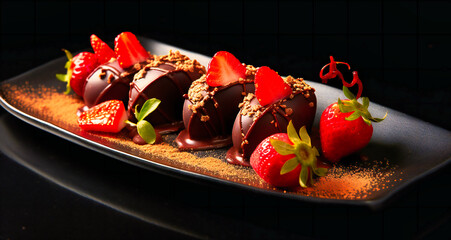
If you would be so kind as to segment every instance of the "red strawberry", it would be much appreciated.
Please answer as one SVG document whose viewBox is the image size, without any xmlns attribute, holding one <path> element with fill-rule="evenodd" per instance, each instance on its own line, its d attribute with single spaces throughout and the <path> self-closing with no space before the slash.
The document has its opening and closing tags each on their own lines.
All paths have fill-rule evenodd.
<svg viewBox="0 0 451 240">
<path fill-rule="evenodd" d="M 262 179 L 274 186 L 279 187 L 292 187 L 298 185 L 306 187 L 308 182 L 312 180 L 313 173 L 319 176 L 324 176 L 328 169 L 317 167 L 317 157 L 319 154 L 316 148 L 311 146 L 311 140 L 304 125 L 300 130 L 300 138 L 291 121 L 288 126 L 287 133 L 277 133 L 265 139 L 260 143 L 251 156 L 250 163 L 253 168 Z"/>
<path fill-rule="evenodd" d="M 368 110 L 369 102 L 368 98 L 362 97 L 362 104 L 358 102 L 354 95 L 350 92 L 348 88 L 344 86 L 343 91 L 346 97 L 347 97 L 351 100 L 339 100 L 325 109 L 320 120 L 320 136 L 323 156 L 332 162 L 337 162 L 343 157 L 355 152 L 366 146 L 372 137 L 373 129 L 371 122 L 379 122 L 385 119 L 386 115 L 381 119 L 372 117 Z"/>
<path fill-rule="evenodd" d="M 95 54 L 88 52 L 83 52 L 78 54 L 73 58 L 72 62 L 72 76 L 70 81 L 70 85 L 74 92 L 80 96 L 83 96 L 83 89 L 86 79 L 95 68 L 99 65 Z"/>
<path fill-rule="evenodd" d="M 79 116 L 78 121 L 79 127 L 84 130 L 92 131 L 111 132 L 116 133 L 122 130 L 125 126 L 128 118 L 126 112 L 123 102 L 118 100 L 110 100 L 95 106 L 84 112 Z"/>
<path fill-rule="evenodd" d="M 260 104 L 263 106 L 269 105 L 278 101 L 288 96 L 292 93 L 291 87 L 278 75 L 278 73 L 268 67 L 264 66 L 257 69 L 255 77 L 255 94 Z"/>
<path fill-rule="evenodd" d="M 107 62 L 112 58 L 116 58 L 116 55 L 114 51 L 104 42 L 99 38 L 96 35 L 92 34 L 90 38 L 92 47 L 98 60 L 99 64 L 102 64 Z"/>
<path fill-rule="evenodd" d="M 132 66 L 137 63 L 142 62 L 149 58 L 150 56 L 146 50 L 140 43 L 134 34 L 130 32 L 123 32 L 115 38 L 115 52 L 117 56 L 117 60 L 122 68 L 127 68 Z"/>
<path fill-rule="evenodd" d="M 65 68 L 67 68 L 67 74 L 56 74 L 56 77 L 60 80 L 67 83 L 66 94 L 68 94 L 71 89 L 79 96 L 83 97 L 83 90 L 86 79 L 89 75 L 99 64 L 95 54 L 88 52 L 82 52 L 78 54 L 72 58 L 72 54 L 67 50 L 63 49 L 65 52 L 68 59 L 66 63 Z"/>
<path fill-rule="evenodd" d="M 207 72 L 206 81 L 208 85 L 214 87 L 221 86 L 225 86 L 229 84 L 237 81 L 241 78 L 245 79 L 246 68 L 234 55 L 226 51 L 219 51 L 214 55 L 209 64 Z"/>
</svg>

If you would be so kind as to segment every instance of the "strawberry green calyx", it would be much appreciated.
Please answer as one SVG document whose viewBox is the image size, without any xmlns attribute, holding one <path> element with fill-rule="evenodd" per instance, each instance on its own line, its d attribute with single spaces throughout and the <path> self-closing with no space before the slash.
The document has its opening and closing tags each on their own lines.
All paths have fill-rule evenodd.
<svg viewBox="0 0 451 240">
<path fill-rule="evenodd" d="M 383 118 L 374 118 L 368 110 L 369 104 L 369 99 L 366 97 L 361 97 L 362 103 L 358 102 L 357 98 L 354 95 L 346 86 L 343 86 L 343 91 L 344 95 L 349 99 L 347 100 L 341 100 L 339 97 L 337 102 L 340 110 L 342 113 L 346 113 L 353 112 L 353 113 L 344 119 L 350 121 L 358 119 L 361 116 L 366 124 L 371 125 L 371 122 L 379 122 L 383 121 L 386 117 L 388 113 L 387 112 Z"/>
<path fill-rule="evenodd" d="M 155 143 L 156 138 L 156 134 L 154 129 L 153 127 L 145 118 L 157 108 L 161 102 L 159 99 L 153 98 L 152 99 L 148 99 L 143 105 L 139 111 L 138 110 L 138 105 L 135 106 L 135 118 L 137 119 L 137 123 L 136 124 L 127 120 L 126 122 L 131 125 L 137 127 L 138 134 L 149 144 L 151 144 Z"/>
<path fill-rule="evenodd" d="M 293 144 L 293 145 L 283 141 L 272 139 L 270 141 L 271 144 L 277 152 L 281 155 L 294 155 L 294 157 L 286 161 L 280 170 L 280 174 L 282 175 L 292 171 L 301 163 L 301 170 L 299 178 L 299 184 L 303 187 L 307 187 L 308 183 L 313 181 L 313 173 L 319 176 L 324 176 L 327 172 L 327 168 L 317 168 L 317 156 L 319 156 L 319 153 L 315 146 L 312 147 L 310 137 L 307 132 L 305 125 L 299 131 L 299 136 L 296 131 L 291 121 L 290 121 L 287 129 L 287 133 L 288 137 Z"/>
<path fill-rule="evenodd" d="M 65 53 L 68 60 L 65 65 L 66 70 L 67 68 L 67 73 L 65 74 L 56 74 L 56 78 L 61 81 L 66 83 L 66 91 L 63 93 L 68 94 L 69 94 L 71 90 L 70 84 L 70 80 L 72 76 L 72 72 L 73 70 L 71 66 L 73 57 L 69 50 L 65 50 L 67 49 L 62 49 Z"/>
</svg>

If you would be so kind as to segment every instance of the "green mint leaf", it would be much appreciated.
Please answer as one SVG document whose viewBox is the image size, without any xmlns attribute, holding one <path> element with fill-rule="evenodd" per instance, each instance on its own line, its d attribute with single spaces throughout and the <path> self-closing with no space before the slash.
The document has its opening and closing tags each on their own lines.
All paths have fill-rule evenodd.
<svg viewBox="0 0 451 240">
<path fill-rule="evenodd" d="M 299 165 L 299 163 L 296 157 L 295 157 L 286 161 L 282 167 L 280 171 L 280 175 L 282 175 L 292 171 L 293 170 Z"/>
<path fill-rule="evenodd" d="M 343 86 L 343 92 L 346 97 L 350 100 L 355 99 L 355 95 L 345 86 Z"/>
<path fill-rule="evenodd" d="M 142 120 L 137 123 L 137 129 L 138 133 L 148 144 L 152 144 L 154 143 L 156 139 L 156 135 L 155 131 L 153 127 L 149 122 L 145 120 Z"/>
<path fill-rule="evenodd" d="M 156 109 L 161 102 L 159 99 L 153 98 L 152 99 L 148 99 L 143 105 L 139 113 L 138 112 L 137 120 L 140 121 L 144 119 L 151 113 Z"/>
<path fill-rule="evenodd" d="M 302 187 L 306 188 L 307 187 L 308 175 L 308 167 L 304 166 L 303 166 L 301 170 L 299 178 L 299 182 L 301 186 Z"/>
<path fill-rule="evenodd" d="M 349 116 L 345 118 L 346 120 L 351 121 L 358 119 L 361 115 L 358 111 L 356 111 Z"/>
<path fill-rule="evenodd" d="M 287 128 L 287 134 L 291 142 L 295 144 L 300 144 L 301 140 L 298 135 L 291 120 L 290 121 Z"/>
<path fill-rule="evenodd" d="M 305 126 L 303 126 L 299 131 L 299 136 L 300 134 L 301 141 L 305 142 L 307 145 L 311 147 L 311 140 L 309 135 L 307 131 Z"/>
<path fill-rule="evenodd" d="M 282 155 L 287 155 L 294 154 L 295 150 L 295 147 L 286 142 L 274 139 L 270 139 L 270 142 L 271 144 L 278 153 Z"/>
</svg>

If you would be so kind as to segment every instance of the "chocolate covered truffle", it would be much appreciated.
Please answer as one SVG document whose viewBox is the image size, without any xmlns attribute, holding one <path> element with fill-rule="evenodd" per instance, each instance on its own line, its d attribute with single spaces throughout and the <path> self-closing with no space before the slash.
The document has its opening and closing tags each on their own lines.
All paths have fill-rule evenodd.
<svg viewBox="0 0 451 240">
<path fill-rule="evenodd" d="M 316 111 L 316 101 L 315 90 L 307 84 L 301 79 L 296 79 L 290 76 L 283 80 L 291 87 L 292 93 L 287 97 L 267 106 L 261 106 L 255 95 L 251 93 L 246 96 L 241 104 L 241 109 L 235 120 L 232 133 L 233 146 L 228 150 L 226 158 L 229 163 L 247 166 L 249 166 L 249 158 L 260 142 L 270 135 L 286 131 L 290 119 L 297 130 L 306 125 L 307 129 L 311 129 Z"/>
<path fill-rule="evenodd" d="M 203 150 L 224 147 L 232 144 L 232 140 L 231 136 L 234 120 L 239 110 L 239 105 L 247 94 L 254 92 L 254 85 L 253 81 L 256 69 L 250 65 L 246 65 L 246 77 L 240 79 L 225 86 L 212 87 L 207 84 L 205 75 L 194 82 L 190 88 L 185 101 L 183 111 L 183 120 L 185 129 L 183 129 L 175 140 L 180 150 Z"/>
<path fill-rule="evenodd" d="M 127 106 L 130 84 L 133 79 L 134 75 L 142 66 L 147 64 L 147 62 L 139 63 L 125 70 L 121 67 L 116 59 L 111 59 L 110 61 L 97 67 L 88 77 L 84 86 L 84 102 L 87 107 L 91 107 L 108 100 L 120 100 L 124 102 L 125 106 Z"/>
<path fill-rule="evenodd" d="M 174 52 L 170 51 L 168 55 L 158 56 L 136 74 L 130 86 L 128 106 L 129 118 L 132 121 L 136 121 L 134 114 L 136 105 L 139 110 L 146 100 L 154 97 L 162 101 L 159 107 L 146 118 L 154 127 L 156 131 L 163 133 L 161 134 L 177 131 L 183 128 L 182 114 L 184 101 L 184 97 L 193 81 L 197 79 L 205 73 L 205 67 L 195 60 L 192 60 L 178 51 Z"/>
</svg>

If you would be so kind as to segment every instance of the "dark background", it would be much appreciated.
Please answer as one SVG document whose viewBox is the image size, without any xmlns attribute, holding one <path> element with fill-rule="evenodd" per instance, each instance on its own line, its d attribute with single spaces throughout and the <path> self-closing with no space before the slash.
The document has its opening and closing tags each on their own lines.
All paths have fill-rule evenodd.
<svg viewBox="0 0 451 240">
<path fill-rule="evenodd" d="M 127 31 L 210 56 L 220 50 L 230 51 L 243 62 L 257 66 L 267 65 L 284 75 L 291 75 L 319 82 L 318 72 L 329 60 L 329 55 L 333 55 L 336 60 L 349 62 L 353 70 L 357 70 L 364 84 L 363 94 L 372 101 L 408 114 L 450 130 L 451 50 L 451 1 L 445 1 L 202 1 L 9 1 L 1 0 L 0 81 L 8 79 L 63 55 L 61 47 L 75 52 L 90 48 L 89 36 L 93 33 L 109 43 L 122 31 Z M 73 236 L 100 237 L 99 232 L 111 232 L 106 236 L 121 238 L 133 237 L 155 233 L 168 238 L 179 238 L 179 236 L 107 208 L 100 213 L 91 211 L 97 204 L 46 181 L 2 156 L 1 171 L 20 183 L 25 192 L 30 189 L 41 188 L 62 199 L 45 201 L 45 194 L 35 198 L 32 205 L 23 204 L 24 200 L 8 181 L 7 177 L 2 178 L 0 216 L 14 216 L 18 226 L 5 217 L 0 218 L 0 239 L 39 238 L 49 234 L 48 229 L 32 221 L 37 230 L 31 232 L 19 225 L 20 220 L 41 217 L 43 210 L 47 214 L 45 220 L 60 228 L 52 236 L 58 238 L 67 234 Z M 415 185 L 388 209 L 358 215 L 355 208 L 336 208 L 325 210 L 316 206 L 305 207 L 313 223 L 303 230 L 285 229 L 283 214 L 278 214 L 276 231 L 292 232 L 310 237 L 332 238 L 335 233 L 321 229 L 336 225 L 338 237 L 355 238 L 359 229 L 376 232 L 370 236 L 378 239 L 392 237 L 411 238 L 415 236 L 435 238 L 449 232 L 449 201 L 424 197 L 430 190 L 429 185 L 445 184 L 449 192 L 450 167 L 429 178 L 427 183 Z M 222 194 L 220 189 L 194 185 L 170 178 L 169 182 L 191 188 L 198 188 L 211 194 Z M 67 204 L 82 202 L 77 211 L 81 221 L 68 221 L 65 214 L 72 214 Z M 284 201 L 263 198 L 270 205 L 277 205 L 279 213 Z M 228 206 L 232 210 L 246 212 L 247 201 L 242 199 L 240 207 Z M 227 192 L 240 199 L 253 198 L 241 192 Z M 33 184 L 28 185 L 17 175 L 15 171 Z M 329 81 L 332 86 L 341 87 L 339 81 Z M 127 229 L 135 230 L 135 235 L 126 235 Z M 266 226 L 261 221 L 254 220 L 257 226 Z M 369 224 L 355 227 L 361 220 Z M 400 227 L 403 221 L 407 227 Z"/>
</svg>

